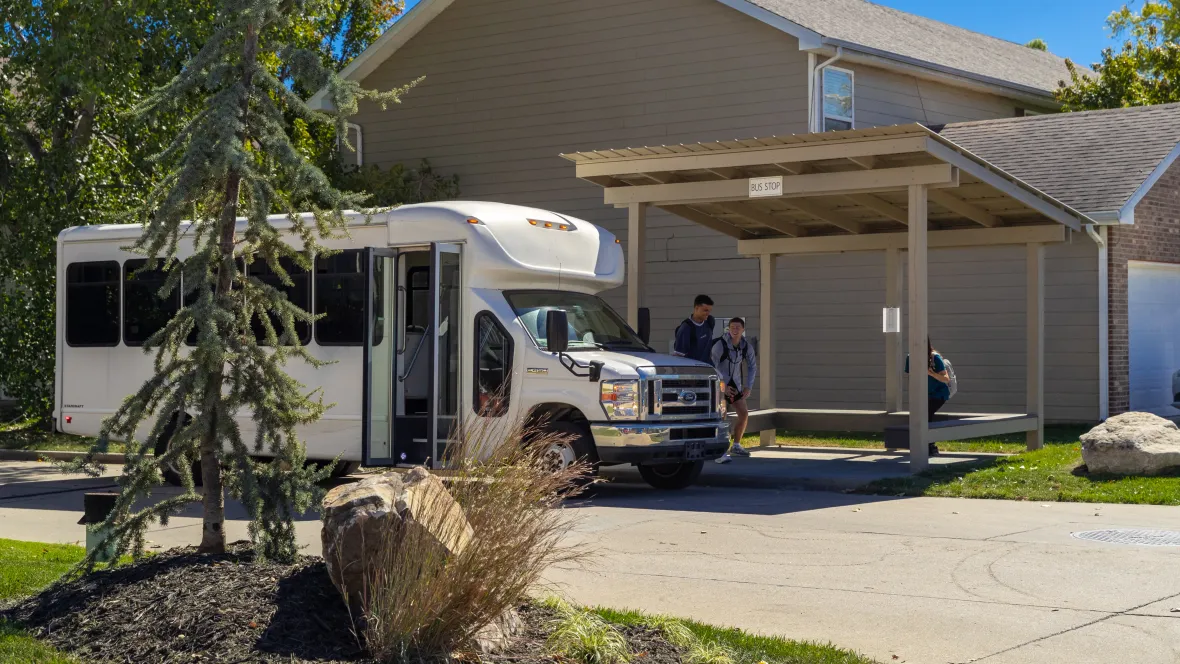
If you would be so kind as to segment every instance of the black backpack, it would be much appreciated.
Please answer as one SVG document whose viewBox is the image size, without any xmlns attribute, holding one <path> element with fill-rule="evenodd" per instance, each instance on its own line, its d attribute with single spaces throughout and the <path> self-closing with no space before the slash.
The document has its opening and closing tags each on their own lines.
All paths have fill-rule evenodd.
<svg viewBox="0 0 1180 664">
<path fill-rule="evenodd" d="M 690 334 L 689 356 L 695 356 L 698 342 L 696 334 Z M 704 323 L 712 337 L 715 327 L 715 318 L 710 315 Z M 690 330 L 696 325 L 690 318 L 686 318 L 681 323 L 674 334 L 678 334 L 678 330 L 685 325 L 690 325 Z"/>
<path fill-rule="evenodd" d="M 739 364 L 744 368 L 745 362 L 749 354 L 751 347 L 747 338 L 743 336 L 739 345 L 736 349 L 727 341 L 724 335 L 714 339 L 711 346 L 711 350 L 719 343 L 723 344 L 723 350 L 724 354 L 720 361 L 731 363 L 731 376 L 733 364 Z M 735 351 L 737 355 L 736 361 L 733 357 Z"/>
</svg>

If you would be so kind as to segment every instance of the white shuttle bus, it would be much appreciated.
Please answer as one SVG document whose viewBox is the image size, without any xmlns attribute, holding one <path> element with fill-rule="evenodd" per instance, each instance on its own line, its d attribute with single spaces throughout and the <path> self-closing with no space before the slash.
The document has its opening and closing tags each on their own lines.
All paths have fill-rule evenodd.
<svg viewBox="0 0 1180 664">
<path fill-rule="evenodd" d="M 323 245 L 341 252 L 315 258 L 313 274 L 288 266 L 294 286 L 283 286 L 261 261 L 249 266 L 252 276 L 283 289 L 293 302 L 324 317 L 296 331 L 314 357 L 335 363 L 316 369 L 296 359 L 286 369 L 309 388 L 322 388 L 325 402 L 335 404 L 322 419 L 300 430 L 309 458 L 324 461 L 340 456 L 349 467 L 411 465 L 438 460 L 455 426 L 471 417 L 540 418 L 572 434 L 571 444 L 550 450 L 552 462 L 564 465 L 584 456 L 603 465 L 636 464 L 647 483 L 660 488 L 685 488 L 699 476 L 703 462 L 721 456 L 729 444 L 717 374 L 709 365 L 654 352 L 647 344 L 646 311 L 637 334 L 596 293 L 623 284 L 624 260 L 615 236 L 586 221 L 537 209 L 492 203 L 452 202 L 411 205 L 375 215 L 368 224 L 360 213 L 350 213 L 349 237 L 324 240 Z M 59 431 L 87 436 L 151 375 L 153 354 L 144 354 L 142 344 L 182 305 L 179 291 L 166 302 L 157 297 L 163 273 L 133 275 L 145 260 L 124 250 L 142 231 L 138 225 L 109 225 L 69 228 L 58 236 L 55 422 Z M 244 414 L 239 421 L 245 441 L 253 439 L 253 420 Z M 280 229 L 291 222 L 278 215 L 271 222 Z"/>
</svg>

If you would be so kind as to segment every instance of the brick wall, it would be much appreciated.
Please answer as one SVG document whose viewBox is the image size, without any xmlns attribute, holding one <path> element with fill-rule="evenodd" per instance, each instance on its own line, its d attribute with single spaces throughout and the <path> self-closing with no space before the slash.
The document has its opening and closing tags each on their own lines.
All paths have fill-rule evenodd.
<svg viewBox="0 0 1180 664">
<path fill-rule="evenodd" d="M 1109 247 L 1109 311 L 1110 315 L 1109 344 L 1110 416 L 1125 412 L 1129 409 L 1128 261 L 1143 261 L 1180 264 L 1180 161 L 1176 161 L 1136 208 L 1134 226 L 1111 227 L 1108 237 Z"/>
</svg>

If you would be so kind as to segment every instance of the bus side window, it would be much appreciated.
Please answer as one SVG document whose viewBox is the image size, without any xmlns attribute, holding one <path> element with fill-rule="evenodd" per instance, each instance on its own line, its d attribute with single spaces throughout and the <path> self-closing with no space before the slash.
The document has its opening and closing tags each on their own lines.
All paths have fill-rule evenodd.
<svg viewBox="0 0 1180 664">
<path fill-rule="evenodd" d="M 289 301 L 306 312 L 310 308 L 311 294 L 311 286 L 310 275 L 290 257 L 281 257 L 278 264 L 288 275 L 293 285 L 289 286 L 284 285 L 279 277 L 262 258 L 258 258 L 248 266 L 248 275 L 267 285 L 275 288 L 286 295 Z M 295 335 L 303 345 L 310 342 L 311 330 L 307 322 L 295 320 Z M 260 343 L 265 343 L 265 329 L 259 317 L 255 316 L 250 323 L 256 340 Z M 268 312 L 271 324 L 275 329 L 276 334 L 281 338 L 284 332 L 280 319 Z"/>
<path fill-rule="evenodd" d="M 476 348 L 475 361 L 476 374 L 474 382 L 475 388 L 473 407 L 478 415 L 489 417 L 500 417 L 508 411 L 513 355 L 513 340 L 491 312 L 482 312 L 476 316 L 475 327 Z"/>
<path fill-rule="evenodd" d="M 147 263 L 147 259 L 131 259 L 123 263 L 123 341 L 128 346 L 141 346 L 154 334 L 165 326 L 172 318 L 179 308 L 181 290 L 179 286 L 171 292 L 166 300 L 162 300 L 157 294 L 168 278 L 168 273 L 161 268 L 162 263 L 158 262 L 155 269 L 148 271 L 142 269 Z"/>
<path fill-rule="evenodd" d="M 71 346 L 117 346 L 120 338 L 120 268 L 117 261 L 73 262 L 66 267 L 66 343 Z"/>
<path fill-rule="evenodd" d="M 365 268 L 363 264 L 363 252 L 359 250 L 347 250 L 328 256 L 317 256 L 315 263 L 315 314 L 326 314 L 314 324 L 316 342 L 321 345 L 332 346 L 359 346 L 364 344 L 365 319 L 364 295 L 365 287 Z M 383 278 L 376 278 L 377 290 L 374 294 L 376 308 L 380 311 L 383 300 Z M 382 342 L 384 331 L 383 326 L 375 326 L 373 344 L 378 345 Z"/>
</svg>

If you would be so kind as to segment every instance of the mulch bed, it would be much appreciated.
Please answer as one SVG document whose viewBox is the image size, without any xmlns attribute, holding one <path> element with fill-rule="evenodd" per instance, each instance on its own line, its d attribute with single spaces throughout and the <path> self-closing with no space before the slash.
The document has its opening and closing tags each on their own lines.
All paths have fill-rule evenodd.
<svg viewBox="0 0 1180 664">
<path fill-rule="evenodd" d="M 197 554 L 192 548 L 169 551 L 133 565 L 97 572 L 72 582 L 52 586 L 41 593 L 0 612 L 0 620 L 16 622 L 33 635 L 87 663 L 206 663 L 229 664 L 264 663 L 374 664 L 354 632 L 352 620 L 321 559 L 309 556 L 292 565 L 258 563 L 246 543 L 236 543 L 222 555 Z M 556 658 L 546 649 L 547 626 L 552 616 L 543 608 L 527 606 L 521 609 L 523 628 L 506 652 L 482 657 L 485 661 L 500 664 L 554 664 Z M 682 653 L 655 631 L 642 628 L 623 628 L 639 664 L 679 664 Z"/>
</svg>

